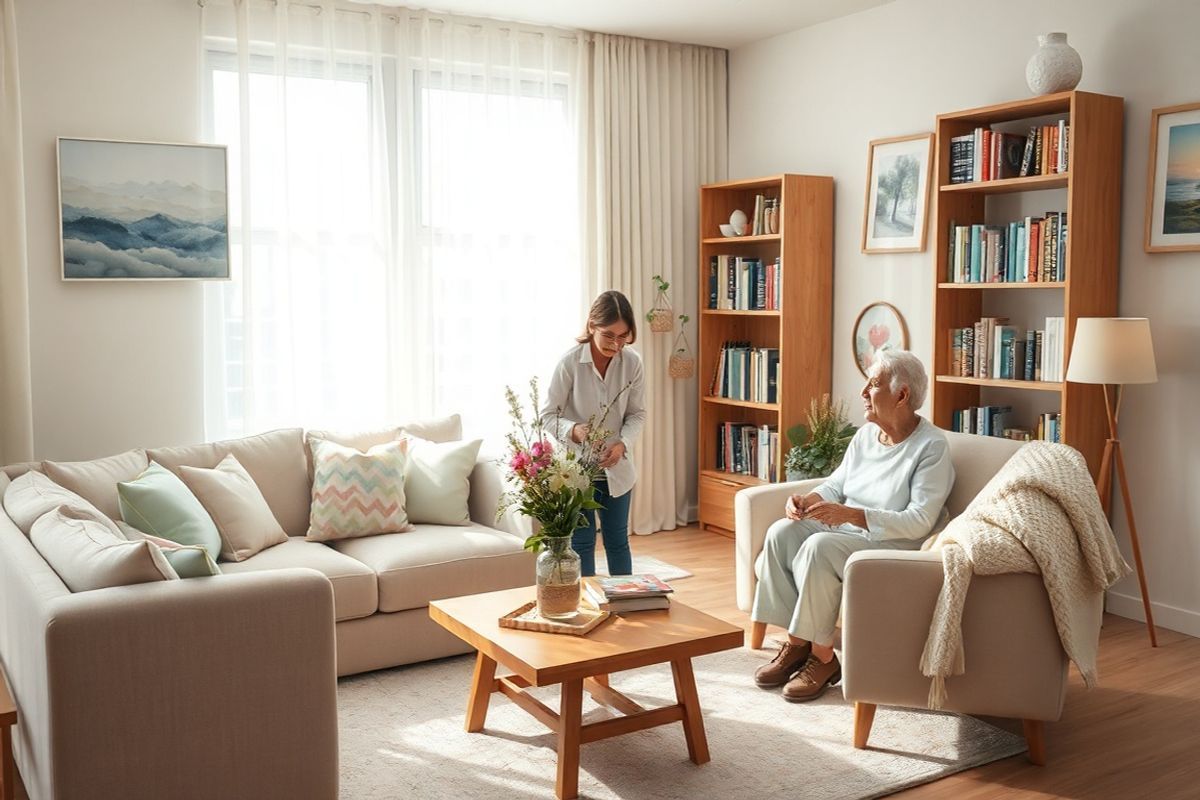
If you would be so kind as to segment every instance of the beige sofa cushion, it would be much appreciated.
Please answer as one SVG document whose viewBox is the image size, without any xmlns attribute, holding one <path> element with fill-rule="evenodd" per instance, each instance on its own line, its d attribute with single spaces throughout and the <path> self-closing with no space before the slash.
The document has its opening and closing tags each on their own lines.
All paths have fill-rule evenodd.
<svg viewBox="0 0 1200 800">
<path fill-rule="evenodd" d="M 121 515 L 116 486 L 117 482 L 133 480 L 145 470 L 149 463 L 146 452 L 141 449 L 134 449 L 118 455 L 83 462 L 61 462 L 43 461 L 42 469 L 53 481 L 86 499 L 111 519 L 119 519 Z"/>
<path fill-rule="evenodd" d="M 460 440 L 462 435 L 461 417 L 457 414 L 446 416 L 412 421 L 393 427 L 350 432 L 344 432 L 321 430 L 309 430 L 308 437 L 332 442 L 364 452 L 376 445 L 394 441 L 406 435 L 417 437 L 433 442 L 448 442 Z M 312 472 L 312 454 L 310 446 L 306 446 L 306 457 L 308 461 L 308 473 L 311 480 Z"/>
<path fill-rule="evenodd" d="M 72 592 L 77 592 L 179 578 L 156 545 L 148 541 L 130 542 L 116 534 L 89 512 L 74 512 L 64 506 L 42 516 L 34 523 L 30 537 L 34 546 Z"/>
<path fill-rule="evenodd" d="M 43 473 L 31 470 L 11 481 L 4 491 L 3 502 L 5 510 L 19 529 L 28 536 L 37 520 L 48 513 L 61 506 L 90 515 L 103 524 L 118 538 L 123 538 L 114 521 L 81 496 L 59 485 Z"/>
<path fill-rule="evenodd" d="M 379 612 L 393 612 L 424 607 L 432 600 L 527 585 L 534 583 L 534 556 L 522 550 L 523 540 L 507 533 L 477 525 L 458 527 L 416 524 L 414 531 L 333 542 L 330 546 L 373 569 L 379 576 Z M 497 609 L 498 616 L 509 610 Z"/>
<path fill-rule="evenodd" d="M 378 605 L 378 582 L 374 571 L 367 566 L 322 544 L 290 537 L 286 542 L 263 551 L 243 561 L 221 564 L 222 573 L 228 574 L 301 567 L 317 570 L 328 577 L 333 587 L 335 614 L 337 621 L 366 617 L 376 612 Z"/>
<path fill-rule="evenodd" d="M 222 539 L 221 558 L 230 561 L 241 561 L 272 546 L 286 541 L 288 537 L 276 519 L 254 480 L 233 454 L 228 454 L 214 469 L 186 466 L 180 466 L 180 477 L 204 507 L 216 525 Z"/>
<path fill-rule="evenodd" d="M 959 515 L 1007 461 L 1025 443 L 998 437 L 981 436 L 963 433 L 945 432 L 955 472 L 954 484 L 945 506 L 951 517 Z"/>
<path fill-rule="evenodd" d="M 147 450 L 149 457 L 178 474 L 182 465 L 212 469 L 227 455 L 233 454 L 254 480 L 276 519 L 289 536 L 303 536 L 308 528 L 310 489 L 302 429 L 279 430 L 244 438 L 190 446 Z"/>
</svg>

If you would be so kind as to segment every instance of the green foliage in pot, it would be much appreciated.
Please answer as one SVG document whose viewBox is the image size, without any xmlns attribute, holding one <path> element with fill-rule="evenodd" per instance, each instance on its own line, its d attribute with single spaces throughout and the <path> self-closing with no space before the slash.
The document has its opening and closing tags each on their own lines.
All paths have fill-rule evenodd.
<svg viewBox="0 0 1200 800">
<path fill-rule="evenodd" d="M 787 431 L 788 440 L 792 445 L 786 457 L 785 468 L 788 475 L 812 478 L 825 477 L 832 473 L 841 462 L 857 427 L 849 422 L 846 406 L 843 402 L 832 403 L 829 394 L 811 400 L 806 424 L 798 424 Z"/>
</svg>

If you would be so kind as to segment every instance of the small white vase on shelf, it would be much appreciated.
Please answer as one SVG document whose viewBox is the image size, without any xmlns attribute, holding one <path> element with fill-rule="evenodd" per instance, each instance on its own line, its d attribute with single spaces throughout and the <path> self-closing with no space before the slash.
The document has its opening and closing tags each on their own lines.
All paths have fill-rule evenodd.
<svg viewBox="0 0 1200 800">
<path fill-rule="evenodd" d="M 1039 95 L 1071 90 L 1077 86 L 1082 76 L 1082 62 L 1078 52 L 1067 43 L 1067 34 L 1059 32 L 1038 35 L 1039 48 L 1028 61 L 1026 68 L 1026 79 L 1030 90 Z"/>
</svg>

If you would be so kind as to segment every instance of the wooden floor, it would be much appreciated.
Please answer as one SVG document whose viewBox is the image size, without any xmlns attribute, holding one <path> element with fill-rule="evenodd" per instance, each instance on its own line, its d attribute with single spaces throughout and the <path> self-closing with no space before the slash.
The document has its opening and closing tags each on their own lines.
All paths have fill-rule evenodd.
<svg viewBox="0 0 1200 800">
<path fill-rule="evenodd" d="M 1047 767 L 1032 766 L 1023 755 L 999 761 L 894 795 L 907 800 L 914 798 L 1134 798 L 1140 800 L 1200 797 L 1200 717 L 1200 639 L 1158 628 L 1159 648 L 1150 648 L 1143 624 L 1107 614 L 1101 636 L 1098 688 L 1087 690 L 1073 667 L 1063 717 L 1058 723 L 1046 723 Z M 695 576 L 673 583 L 678 599 L 737 625 L 748 626 L 749 616 L 736 608 L 734 589 L 734 551 L 733 540 L 691 527 L 632 539 L 633 550 L 688 569 Z M 1020 734 L 1020 722 L 988 718 L 989 722 Z M 788 790 L 782 775 L 780 797 L 803 797 L 801 789 Z M 781 700 L 779 713 L 786 714 L 789 706 Z"/>
</svg>

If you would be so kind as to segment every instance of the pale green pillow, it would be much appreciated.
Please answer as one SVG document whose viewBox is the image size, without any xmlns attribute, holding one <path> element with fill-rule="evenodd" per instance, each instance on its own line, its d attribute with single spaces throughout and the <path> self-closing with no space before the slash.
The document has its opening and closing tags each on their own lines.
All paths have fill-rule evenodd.
<svg viewBox="0 0 1200 800">
<path fill-rule="evenodd" d="M 206 549 L 199 545 L 185 545 L 143 532 L 123 521 L 119 521 L 115 523 L 127 541 L 148 541 L 158 546 L 163 556 L 181 578 L 209 577 L 222 574 L 218 566 Z"/>
<path fill-rule="evenodd" d="M 410 522 L 449 525 L 467 525 L 471 522 L 468 502 L 470 491 L 469 478 L 475 466 L 482 440 L 437 443 L 410 436 L 409 457 L 405 478 L 406 511 Z"/>
<path fill-rule="evenodd" d="M 217 527 L 205 508 L 180 478 L 156 462 L 151 462 L 148 468 L 135 480 L 117 483 L 118 497 L 123 520 L 138 530 L 184 545 L 201 545 L 215 562 L 220 553 L 222 544 Z"/>
</svg>

